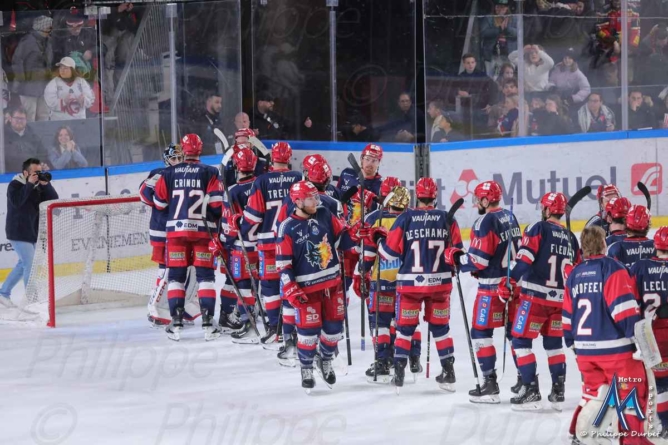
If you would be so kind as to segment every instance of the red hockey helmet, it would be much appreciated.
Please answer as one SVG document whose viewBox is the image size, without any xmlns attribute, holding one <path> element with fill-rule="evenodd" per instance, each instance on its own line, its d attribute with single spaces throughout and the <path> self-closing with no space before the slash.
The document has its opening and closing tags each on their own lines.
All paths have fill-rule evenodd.
<svg viewBox="0 0 668 445">
<path fill-rule="evenodd" d="M 668 251 L 668 226 L 663 226 L 657 230 L 654 236 L 654 245 L 657 250 Z"/>
<path fill-rule="evenodd" d="M 365 158 L 363 157 L 367 156 L 378 159 L 380 161 L 382 160 L 383 154 L 383 150 L 381 146 L 376 144 L 368 144 L 363 150 L 360 158 Z"/>
<path fill-rule="evenodd" d="M 428 177 L 422 177 L 417 182 L 415 191 L 417 198 L 422 198 L 435 199 L 437 195 L 437 186 L 435 182 L 432 178 Z"/>
<path fill-rule="evenodd" d="M 627 198 L 623 197 L 613 198 L 606 204 L 605 209 L 606 214 L 610 215 L 614 219 L 625 218 L 628 213 L 631 206 L 630 202 Z"/>
<path fill-rule="evenodd" d="M 597 190 L 597 199 L 599 202 L 604 198 L 610 199 L 614 197 L 621 197 L 621 194 L 619 190 L 615 185 L 611 184 L 601 185 Z"/>
<path fill-rule="evenodd" d="M 198 135 L 193 133 L 189 133 L 191 134 L 187 134 L 182 138 L 181 145 L 183 152 L 186 157 L 197 157 L 201 154 L 203 145 L 202 141 Z"/>
<path fill-rule="evenodd" d="M 247 139 L 255 136 L 255 134 L 253 130 L 248 128 L 243 128 L 245 129 L 240 129 L 235 132 L 234 137 L 235 141 L 239 138 L 245 138 Z"/>
<path fill-rule="evenodd" d="M 243 149 L 251 149 L 252 151 L 251 145 L 246 143 L 235 143 L 232 147 L 234 155 Z"/>
<path fill-rule="evenodd" d="M 292 202 L 295 203 L 299 199 L 303 200 L 310 197 L 319 198 L 319 193 L 316 187 L 312 183 L 308 181 L 303 180 L 295 183 L 291 186 L 289 194 Z"/>
<path fill-rule="evenodd" d="M 380 189 L 380 196 L 384 198 L 389 195 L 392 190 L 396 187 L 402 185 L 398 178 L 392 176 L 388 176 L 382 181 Z"/>
<path fill-rule="evenodd" d="M 647 207 L 640 205 L 632 205 L 626 217 L 626 225 L 627 229 L 634 231 L 642 232 L 648 229 L 650 225 L 651 219 L 651 215 Z"/>
<path fill-rule="evenodd" d="M 233 161 L 238 171 L 247 173 L 248 172 L 254 172 L 257 161 L 257 157 L 252 150 L 252 149 L 244 147 L 233 155 Z"/>
<path fill-rule="evenodd" d="M 321 162 L 327 163 L 326 159 L 321 155 L 319 154 L 310 154 L 305 157 L 302 162 L 302 168 L 304 171 L 307 170 L 308 166 L 314 163 Z"/>
<path fill-rule="evenodd" d="M 272 145 L 271 152 L 272 161 L 275 163 L 287 164 L 292 156 L 292 148 L 287 142 L 281 141 Z"/>
<path fill-rule="evenodd" d="M 490 203 L 496 203 L 501 201 L 502 191 L 500 186 L 497 182 L 493 181 L 485 181 L 478 184 L 474 190 L 474 195 L 478 200 L 482 200 L 483 198 L 487 198 Z"/>
<path fill-rule="evenodd" d="M 309 181 L 319 184 L 326 184 L 330 180 L 332 173 L 331 169 L 326 162 L 315 162 L 306 166 L 306 175 Z"/>
<path fill-rule="evenodd" d="M 563 215 L 565 213 L 567 204 L 567 199 L 563 193 L 555 192 L 557 193 L 547 193 L 542 197 L 540 202 L 542 207 L 548 209 L 552 215 L 559 216 Z"/>
</svg>

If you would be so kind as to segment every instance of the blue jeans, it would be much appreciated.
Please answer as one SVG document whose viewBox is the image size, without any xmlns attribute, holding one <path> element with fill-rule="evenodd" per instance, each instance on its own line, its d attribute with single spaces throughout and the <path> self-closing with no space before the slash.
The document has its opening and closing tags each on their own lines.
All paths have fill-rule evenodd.
<svg viewBox="0 0 668 445">
<path fill-rule="evenodd" d="M 9 240 L 14 250 L 20 259 L 14 268 L 7 277 L 0 290 L 0 296 L 9 298 L 12 290 L 22 277 L 23 279 L 26 290 L 30 276 L 35 249 L 35 244 L 33 243 L 23 241 Z"/>
</svg>

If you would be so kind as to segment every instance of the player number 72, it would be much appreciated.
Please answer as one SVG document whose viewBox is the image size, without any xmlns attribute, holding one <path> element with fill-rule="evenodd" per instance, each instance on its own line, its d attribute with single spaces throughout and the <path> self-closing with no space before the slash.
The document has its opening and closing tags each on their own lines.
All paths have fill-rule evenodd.
<svg viewBox="0 0 668 445">
<path fill-rule="evenodd" d="M 428 240 L 428 250 L 437 249 L 434 264 L 432 268 L 433 273 L 437 272 L 442 257 L 445 249 L 445 240 Z M 420 242 L 416 240 L 411 243 L 410 249 L 413 250 L 414 264 L 412 268 L 412 272 L 417 273 L 423 273 L 425 268 L 421 265 Z"/>
<path fill-rule="evenodd" d="M 196 198 L 196 200 L 189 206 L 187 215 L 188 219 L 196 219 L 198 220 L 202 218 L 203 209 L 204 191 L 202 190 L 193 189 L 189 191 L 188 196 L 190 198 Z M 172 190 L 172 197 L 177 197 L 178 199 L 174 215 L 177 218 L 179 214 L 185 197 L 185 190 Z"/>
</svg>

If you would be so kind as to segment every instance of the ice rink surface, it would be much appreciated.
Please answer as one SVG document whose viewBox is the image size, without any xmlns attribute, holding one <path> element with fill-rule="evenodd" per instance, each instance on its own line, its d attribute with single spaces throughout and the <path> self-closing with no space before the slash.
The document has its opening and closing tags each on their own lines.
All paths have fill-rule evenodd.
<svg viewBox="0 0 668 445">
<path fill-rule="evenodd" d="M 407 369 L 407 382 L 398 397 L 393 386 L 367 383 L 364 373 L 374 357 L 367 323 L 367 351 L 360 351 L 360 301 L 352 296 L 349 308 L 353 364 L 345 376 L 338 372 L 336 385 L 330 391 L 319 378 L 310 396 L 301 387 L 299 369 L 280 367 L 273 352 L 256 345 L 235 345 L 228 335 L 207 343 L 199 324 L 185 329 L 179 344 L 168 340 L 162 329 L 151 329 L 147 323 L 145 306 L 58 315 L 58 329 L 0 325 L 0 342 L 2 402 L 2 444 L 194 444 L 198 445 L 259 444 L 528 444 L 567 444 L 567 430 L 580 394 L 580 377 L 571 351 L 566 351 L 567 363 L 566 401 L 561 412 L 552 411 L 546 399 L 552 385 L 540 337 L 535 343 L 544 413 L 520 413 L 510 410 L 510 387 L 515 383 L 516 374 L 509 348 L 505 376 L 501 382 L 501 405 L 474 405 L 468 401 L 468 391 L 475 386 L 457 289 L 452 293 L 451 326 L 455 343 L 456 394 L 441 391 L 433 378 L 441 371 L 434 343 L 431 349 L 431 378 L 421 374 L 414 385 Z M 469 322 L 477 283 L 467 274 L 461 274 Z M 503 330 L 495 330 L 499 374 L 503 349 Z M 423 343 L 422 363 L 425 367 L 427 329 L 422 323 Z M 340 342 L 340 349 L 345 352 L 345 341 Z M 14 299 L 22 292 L 18 285 Z"/>
</svg>

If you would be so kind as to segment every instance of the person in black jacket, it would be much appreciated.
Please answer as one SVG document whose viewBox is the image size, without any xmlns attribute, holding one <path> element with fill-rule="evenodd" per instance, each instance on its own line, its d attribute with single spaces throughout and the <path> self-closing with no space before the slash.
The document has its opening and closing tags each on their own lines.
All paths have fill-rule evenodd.
<svg viewBox="0 0 668 445">
<path fill-rule="evenodd" d="M 295 123 L 284 117 L 279 115 L 273 111 L 275 103 L 275 99 L 273 95 L 265 90 L 256 94 L 256 105 L 253 111 L 253 126 L 259 130 L 257 137 L 264 139 L 274 140 L 279 139 L 294 139 L 298 134 L 299 129 Z M 303 126 L 308 129 L 312 128 L 313 123 L 308 116 L 303 122 Z"/>
<path fill-rule="evenodd" d="M 4 133 L 5 143 L 4 155 L 5 157 L 5 172 L 20 172 L 24 161 L 27 157 L 33 157 L 42 159 L 46 159 L 46 151 L 40 138 L 27 125 L 27 118 L 26 111 L 20 107 L 11 112 L 9 123 L 5 125 Z"/>
<path fill-rule="evenodd" d="M 645 129 L 650 129 L 655 127 L 653 107 L 653 102 L 649 96 L 643 96 L 642 90 L 635 88 L 630 88 L 628 104 L 629 108 L 628 115 L 628 124 L 630 130 Z"/>
<path fill-rule="evenodd" d="M 12 290 L 22 277 L 26 288 L 27 288 L 34 256 L 39 224 L 39 206 L 41 202 L 58 199 L 58 195 L 50 181 L 40 180 L 38 175 L 43 169 L 40 159 L 30 158 L 23 162 L 22 173 L 17 174 L 8 185 L 7 196 L 6 236 L 19 258 L 18 263 L 7 277 L 0 290 L 0 305 L 9 308 L 14 307 L 10 297 Z"/>
</svg>

